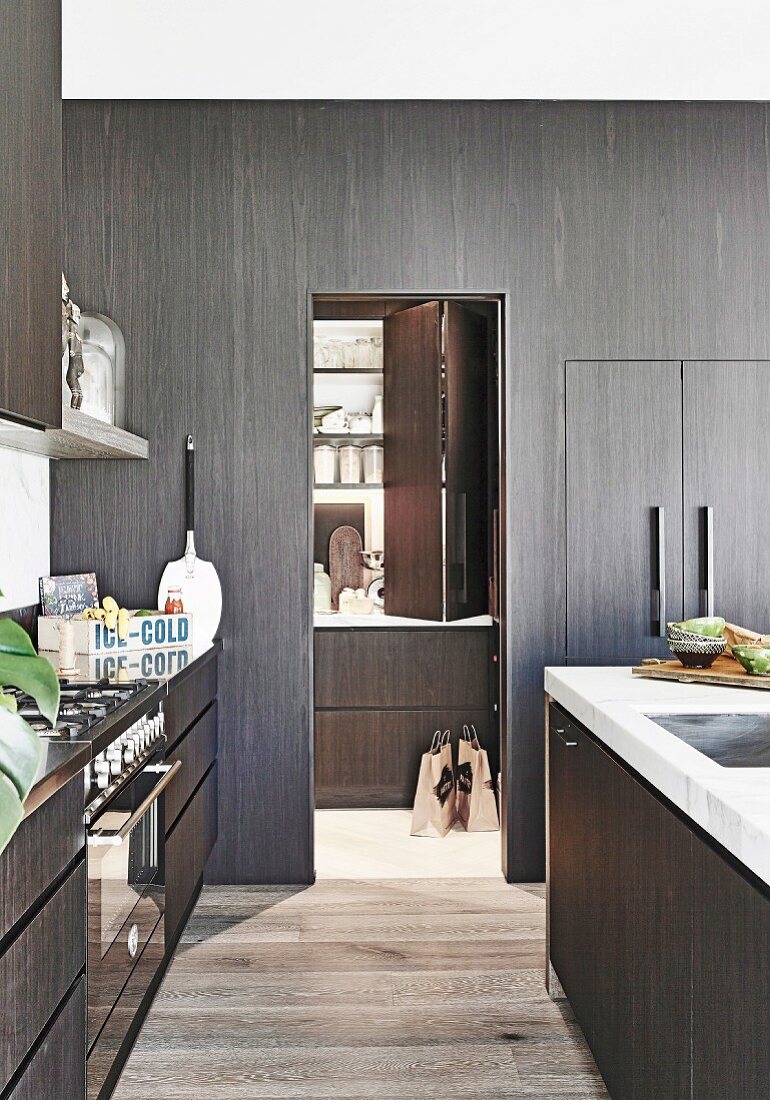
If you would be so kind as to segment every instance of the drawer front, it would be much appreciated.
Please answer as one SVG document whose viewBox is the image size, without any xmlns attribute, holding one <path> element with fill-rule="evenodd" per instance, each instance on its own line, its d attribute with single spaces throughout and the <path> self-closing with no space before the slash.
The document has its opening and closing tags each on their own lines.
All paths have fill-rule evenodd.
<svg viewBox="0 0 770 1100">
<path fill-rule="evenodd" d="M 169 748 L 175 743 L 216 696 L 218 685 L 218 659 L 214 658 L 172 690 L 164 703 L 165 725 L 165 732 Z"/>
<path fill-rule="evenodd" d="M 137 964 L 163 912 L 163 891 L 149 886 L 137 903 L 123 927 L 105 955 L 101 958 L 101 931 L 99 926 L 89 930 L 89 966 L 88 1043 L 91 1047 L 114 1005 L 129 975 Z M 99 914 L 89 914 L 89 920 L 94 919 Z"/>
<path fill-rule="evenodd" d="M 165 960 L 164 928 L 162 919 L 154 931 L 88 1057 L 87 1064 L 87 1100 L 105 1100 L 112 1095 L 119 1075 L 126 1061 L 150 1006 L 156 985 L 160 978 Z"/>
<path fill-rule="evenodd" d="M 412 807 L 421 756 L 429 747 L 435 729 L 452 729 L 454 746 L 464 723 L 475 725 L 481 743 L 489 753 L 493 779 L 497 779 L 498 739 L 491 734 L 492 725 L 489 711 L 388 711 L 322 710 L 315 714 L 315 777 L 316 807 L 321 808 L 337 808 Z"/>
<path fill-rule="evenodd" d="M 490 631 L 469 629 L 395 631 L 379 629 L 353 629 L 346 631 L 318 629 L 314 637 L 315 659 L 314 679 L 316 708 L 379 707 L 413 707 L 486 709 L 489 704 Z"/>
<path fill-rule="evenodd" d="M 14 1011 L 0 1011 L 0 1090 L 4 1087 L 50 1019 L 85 963 L 86 953 L 86 879 L 85 864 L 81 863 L 64 882 L 49 901 L 0 958 L 0 986 L 4 1005 L 14 1005 Z"/>
<path fill-rule="evenodd" d="M 217 705 L 215 702 L 198 720 L 166 756 L 166 762 L 170 764 L 178 760 L 182 760 L 182 767 L 167 790 L 166 794 L 165 811 L 166 833 L 168 834 L 193 793 L 215 759 L 217 754 L 218 734 L 218 718 Z"/>
<path fill-rule="evenodd" d="M 167 946 L 173 947 L 182 929 L 182 924 L 217 836 L 217 764 L 215 763 L 178 820 L 166 841 L 166 914 L 165 921 Z"/>
<path fill-rule="evenodd" d="M 0 939 L 30 909 L 39 897 L 85 846 L 83 818 L 83 775 L 77 775 L 22 822 L 11 842 L 0 855 Z"/>
<path fill-rule="evenodd" d="M 76 985 L 46 1037 L 9 1096 L 9 1100 L 40 1100 L 45 1097 L 58 1098 L 69 1100 L 86 1100 L 86 1066 L 85 1055 L 86 1033 L 86 981 L 84 976 Z"/>
</svg>

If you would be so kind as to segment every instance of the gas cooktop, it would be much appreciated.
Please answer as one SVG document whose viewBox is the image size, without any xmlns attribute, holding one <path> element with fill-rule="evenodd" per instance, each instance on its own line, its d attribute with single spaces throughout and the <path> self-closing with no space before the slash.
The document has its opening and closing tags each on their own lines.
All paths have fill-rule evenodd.
<svg viewBox="0 0 770 1100">
<path fill-rule="evenodd" d="M 139 679 L 124 683 L 111 681 L 106 678 L 96 681 L 76 681 L 63 678 L 60 680 L 61 694 L 59 713 L 55 727 L 41 714 L 33 698 L 21 691 L 10 689 L 10 693 L 16 698 L 18 712 L 42 738 L 94 742 L 118 725 L 124 726 L 131 721 L 137 707 L 145 708 L 166 693 L 158 682 Z"/>
</svg>

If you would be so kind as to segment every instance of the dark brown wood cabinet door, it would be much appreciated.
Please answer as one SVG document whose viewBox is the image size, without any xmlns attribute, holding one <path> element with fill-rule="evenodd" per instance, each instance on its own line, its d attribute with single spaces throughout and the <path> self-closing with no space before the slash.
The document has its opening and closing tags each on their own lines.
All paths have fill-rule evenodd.
<svg viewBox="0 0 770 1100">
<path fill-rule="evenodd" d="M 762 633 L 770 631 L 770 590 L 762 581 L 770 555 L 770 514 L 767 469 L 770 444 L 768 440 L 767 413 L 770 408 L 770 361 L 700 362 L 684 362 L 684 438 L 685 612 L 688 617 L 712 612 Z"/>
<path fill-rule="evenodd" d="M 453 301 L 446 301 L 444 308 L 444 325 L 446 425 L 445 455 L 446 497 L 445 543 L 446 547 L 446 619 L 450 621 L 486 613 L 488 609 L 486 428 L 487 424 L 487 327 L 485 318 Z"/>
<path fill-rule="evenodd" d="M 660 637 L 661 621 L 681 619 L 683 610 L 682 520 L 682 398 L 681 363 L 666 361 L 586 361 L 566 363 L 567 562 L 567 656 L 571 658 L 623 658 L 635 661 L 648 656 L 669 656 L 665 637 Z M 662 614 L 659 603 L 661 564 L 665 582 Z M 664 537 L 658 530 L 662 507 Z"/>
<path fill-rule="evenodd" d="M 693 1096 L 700 1100 L 720 1100 L 731 1095 L 746 1100 L 766 1100 L 770 1075 L 770 1045 L 768 1041 L 768 991 L 770 987 L 770 900 L 703 842 L 694 843 L 695 893 L 693 909 Z"/>
<path fill-rule="evenodd" d="M 388 614 L 433 620 L 443 620 L 442 455 L 441 360 L 440 303 L 431 301 L 385 318 L 383 332 L 384 368 L 384 503 L 385 607 Z"/>
<path fill-rule="evenodd" d="M 61 305 L 62 231 L 61 206 L 61 3 L 57 0 L 23 0 L 4 10 L 0 49 L 0 291 L 4 307 L 0 328 L 0 410 L 52 426 L 61 426 Z"/>
<path fill-rule="evenodd" d="M 648 1100 L 652 1097 L 680 1100 L 690 1099 L 691 918 L 692 908 L 692 832 L 578 726 L 552 707 L 549 740 L 549 914 L 550 956 L 612 1097 L 618 1100 Z"/>
</svg>

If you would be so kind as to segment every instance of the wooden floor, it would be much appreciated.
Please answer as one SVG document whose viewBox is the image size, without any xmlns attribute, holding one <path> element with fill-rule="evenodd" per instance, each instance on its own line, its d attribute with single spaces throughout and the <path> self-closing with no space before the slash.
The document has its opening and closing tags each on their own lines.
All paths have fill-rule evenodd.
<svg viewBox="0 0 770 1100">
<path fill-rule="evenodd" d="M 544 906 L 542 886 L 509 887 L 499 878 L 323 881 L 306 890 L 213 887 L 205 889 L 115 1094 L 116 1100 L 256 1100 L 260 1098 L 347 1098 L 351 1100 L 543 1097 L 563 1100 L 607 1096 L 588 1050 L 565 1004 L 552 1004 L 544 990 Z"/>
</svg>

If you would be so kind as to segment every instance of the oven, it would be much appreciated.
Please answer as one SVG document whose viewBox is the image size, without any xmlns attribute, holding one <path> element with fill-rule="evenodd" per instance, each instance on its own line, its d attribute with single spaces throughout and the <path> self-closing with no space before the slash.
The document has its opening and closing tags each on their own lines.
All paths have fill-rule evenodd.
<svg viewBox="0 0 770 1100">
<path fill-rule="evenodd" d="M 97 759 L 89 775 L 86 814 L 88 893 L 88 1000 L 89 1100 L 96 1100 L 104 1088 L 100 1047 L 114 1051 L 127 1035 L 136 1010 L 136 1000 L 149 990 L 163 962 L 164 869 L 164 793 L 181 767 L 181 761 L 165 764 L 161 721 L 145 718 L 141 730 L 153 729 L 155 735 L 140 739 L 132 727 Z M 101 762 L 111 765 L 106 774 L 98 770 Z M 132 1009 L 120 1006 L 123 992 Z"/>
</svg>

